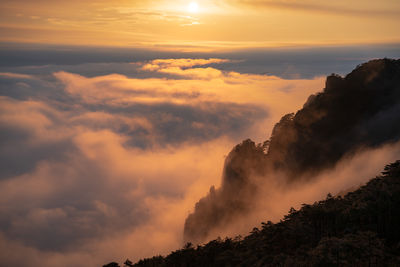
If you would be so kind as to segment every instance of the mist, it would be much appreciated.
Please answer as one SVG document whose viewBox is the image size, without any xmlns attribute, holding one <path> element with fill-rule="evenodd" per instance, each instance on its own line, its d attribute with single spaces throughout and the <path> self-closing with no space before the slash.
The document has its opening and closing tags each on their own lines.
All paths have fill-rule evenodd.
<svg viewBox="0 0 400 267">
<path fill-rule="evenodd" d="M 347 157 L 339 161 L 334 168 L 322 172 L 316 176 L 310 181 L 293 183 L 289 184 L 282 181 L 282 173 L 276 173 L 270 174 L 266 182 L 264 177 L 253 178 L 259 182 L 257 197 L 253 198 L 250 210 L 245 216 L 237 216 L 220 228 L 213 229 L 207 237 L 205 242 L 219 238 L 242 236 L 243 237 L 247 235 L 252 231 L 254 227 L 260 227 L 262 222 L 270 221 L 276 223 L 283 219 L 292 208 L 299 210 L 303 204 L 312 204 L 326 198 L 329 194 L 332 196 L 343 196 L 347 193 L 357 189 L 373 178 L 381 174 L 383 166 L 388 162 L 392 162 L 396 160 L 400 157 L 400 142 L 396 142 L 398 143 L 385 145 L 379 148 L 362 150 L 349 157 Z"/>
<path fill-rule="evenodd" d="M 275 76 L 244 74 L 211 68 L 208 63 L 219 60 L 176 60 L 132 62 L 126 66 L 146 75 L 133 78 L 117 73 L 87 76 L 81 74 L 82 64 L 62 71 L 56 66 L 34 67 L 27 71 L 0 73 L 0 125 L 1 130 L 0 165 L 0 241 L 2 264 L 10 266 L 23 266 L 28 262 L 33 266 L 99 266 L 113 260 L 124 261 L 128 256 L 132 261 L 158 254 L 165 254 L 182 246 L 184 222 L 198 199 L 208 192 L 210 185 L 220 186 L 225 157 L 230 148 L 246 137 L 260 138 L 273 128 L 272 123 L 293 107 L 300 108 L 310 93 L 316 93 L 323 83 L 323 78 L 304 80 L 286 80 Z M 93 70 L 105 68 L 100 64 L 91 66 Z M 154 67 L 146 70 L 150 63 Z"/>
</svg>

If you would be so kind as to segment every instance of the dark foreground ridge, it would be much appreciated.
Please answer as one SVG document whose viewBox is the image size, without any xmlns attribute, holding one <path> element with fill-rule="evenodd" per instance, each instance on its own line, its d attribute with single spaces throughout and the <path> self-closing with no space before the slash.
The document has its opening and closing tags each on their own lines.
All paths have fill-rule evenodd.
<svg viewBox="0 0 400 267">
<path fill-rule="evenodd" d="M 291 209 L 284 219 L 275 224 L 270 222 L 262 223 L 260 228 L 254 228 L 250 234 L 243 238 L 239 237 L 214 240 L 202 246 L 193 247 L 189 242 L 183 249 L 176 251 L 165 257 L 159 256 L 142 260 L 135 264 L 128 262 L 128 266 L 296 266 L 400 266 L 400 160 L 386 166 L 382 175 L 371 180 L 364 186 L 344 196 L 333 197 L 329 194 L 326 199 L 315 203 L 311 205 L 303 204 L 300 210 Z M 104 266 L 119 266 L 116 263 Z"/>
<path fill-rule="evenodd" d="M 257 145 L 252 140 L 245 140 L 231 151 L 225 161 L 221 187 L 216 189 L 212 187 L 208 195 L 198 201 L 193 212 L 185 221 L 184 242 L 199 243 L 216 238 L 216 234 L 238 220 L 249 215 L 257 203 L 261 188 L 271 181 L 278 182 L 288 188 L 293 185 L 313 180 L 322 171 L 331 169 L 342 159 L 352 156 L 361 149 L 374 148 L 400 140 L 400 60 L 381 59 L 370 61 L 361 65 L 344 77 L 333 74 L 327 78 L 325 87 L 322 92 L 311 96 L 300 110 L 295 113 L 285 115 L 275 126 L 269 140 Z"/>
</svg>

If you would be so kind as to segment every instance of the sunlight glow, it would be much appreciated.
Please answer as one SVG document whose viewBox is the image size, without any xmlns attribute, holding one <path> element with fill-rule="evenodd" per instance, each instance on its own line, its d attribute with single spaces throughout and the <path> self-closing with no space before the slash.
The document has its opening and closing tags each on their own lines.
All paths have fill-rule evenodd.
<svg viewBox="0 0 400 267">
<path fill-rule="evenodd" d="M 188 11 L 192 13 L 194 13 L 198 12 L 199 8 L 198 4 L 196 2 L 193 2 L 189 3 L 188 7 Z"/>
</svg>

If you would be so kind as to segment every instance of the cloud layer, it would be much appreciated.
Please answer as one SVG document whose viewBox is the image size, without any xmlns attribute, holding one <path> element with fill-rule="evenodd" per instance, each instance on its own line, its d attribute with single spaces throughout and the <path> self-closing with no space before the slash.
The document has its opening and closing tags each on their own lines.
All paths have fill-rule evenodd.
<svg viewBox="0 0 400 267">
<path fill-rule="evenodd" d="M 223 59 L 173 59 L 131 63 L 123 66 L 134 69 L 140 75 L 133 77 L 110 73 L 89 77 L 79 73 L 83 66 L 69 67 L 69 72 L 49 65 L 45 71 L 40 67 L 34 67 L 24 73 L 22 68 L 17 72 L 5 71 L 0 74 L 0 122 L 1 128 L 0 167 L 0 242 L 2 263 L 11 266 L 21 266 L 28 261 L 33 266 L 96 266 L 129 256 L 132 260 L 159 253 L 165 253 L 182 245 L 182 232 L 184 220 L 193 205 L 208 189 L 211 184 L 218 184 L 225 153 L 232 145 L 247 137 L 260 138 L 272 129 L 272 122 L 292 108 L 299 108 L 309 94 L 321 87 L 322 79 L 302 80 L 286 80 L 273 76 L 249 74 L 221 70 L 216 67 L 227 60 Z M 105 66 L 93 64 L 93 69 Z"/>
<path fill-rule="evenodd" d="M 377 5 L 372 1 L 362 1 L 354 0 L 350 3 L 347 1 L 335 1 L 335 3 L 322 3 L 319 1 L 312 0 L 300 1 L 267 0 L 239 0 L 237 3 L 255 8 L 269 8 L 286 9 L 311 13 L 320 13 L 341 16 L 390 16 L 395 16 L 400 10 L 400 6 L 393 1 L 388 1 L 383 5 Z"/>
</svg>

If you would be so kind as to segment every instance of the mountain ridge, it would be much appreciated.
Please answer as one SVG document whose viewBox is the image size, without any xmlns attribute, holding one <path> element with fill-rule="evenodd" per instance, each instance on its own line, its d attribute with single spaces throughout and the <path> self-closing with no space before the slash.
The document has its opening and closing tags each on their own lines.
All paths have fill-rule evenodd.
<svg viewBox="0 0 400 267">
<path fill-rule="evenodd" d="M 245 216 L 249 214 L 260 193 L 260 185 L 279 179 L 283 183 L 289 185 L 313 180 L 322 171 L 331 169 L 344 157 L 353 155 L 361 148 L 374 148 L 400 140 L 400 60 L 386 59 L 378 59 L 359 65 L 350 73 L 344 77 L 334 74 L 327 77 L 326 84 L 322 92 L 310 96 L 304 105 L 298 112 L 285 115 L 274 127 L 270 138 L 261 144 L 256 144 L 249 139 L 234 147 L 225 160 L 221 188 L 210 190 L 209 194 L 198 201 L 195 206 L 194 211 L 186 219 L 184 230 L 184 242 L 201 243 L 208 239 L 213 238 L 212 233 L 220 227 L 224 227 L 239 216 Z"/>
</svg>

